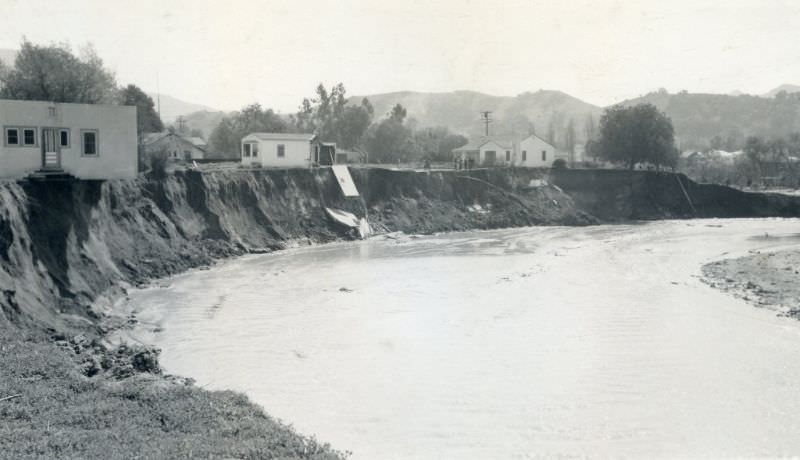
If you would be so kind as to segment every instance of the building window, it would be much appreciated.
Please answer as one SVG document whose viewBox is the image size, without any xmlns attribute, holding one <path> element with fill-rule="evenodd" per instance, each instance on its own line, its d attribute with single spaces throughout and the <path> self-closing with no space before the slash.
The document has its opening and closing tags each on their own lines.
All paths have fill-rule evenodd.
<svg viewBox="0 0 800 460">
<path fill-rule="evenodd" d="M 542 153 L 542 161 L 547 161 L 547 154 L 546 150 L 544 150 L 540 153 Z"/>
<path fill-rule="evenodd" d="M 6 145 L 10 146 L 14 146 L 19 145 L 19 130 L 16 128 L 6 128 Z"/>
<path fill-rule="evenodd" d="M 23 128 L 23 144 L 26 146 L 36 146 L 36 130 L 33 128 Z"/>
<path fill-rule="evenodd" d="M 70 146 L 70 133 L 69 129 L 61 129 L 60 131 L 59 129 L 60 142 L 60 146 L 65 148 L 69 148 Z"/>
<path fill-rule="evenodd" d="M 510 162 L 511 158 L 511 154 L 510 151 L 507 150 L 506 153 L 506 162 Z"/>
<path fill-rule="evenodd" d="M 525 162 L 527 158 L 527 151 L 523 150 L 522 153 L 522 158 L 521 158 L 523 162 Z"/>
<path fill-rule="evenodd" d="M 256 157 L 258 154 L 258 144 L 249 142 L 243 144 L 243 154 L 242 152 L 243 157 Z"/>
<path fill-rule="evenodd" d="M 56 115 L 56 108 L 54 107 L 48 107 L 48 113 L 50 117 L 55 117 Z"/>
<path fill-rule="evenodd" d="M 98 134 L 96 130 L 85 130 L 81 132 L 82 136 L 82 154 L 88 156 L 94 156 L 98 155 Z"/>
<path fill-rule="evenodd" d="M 277 147 L 277 157 L 281 158 L 285 157 L 285 145 L 283 144 L 278 144 Z"/>
</svg>

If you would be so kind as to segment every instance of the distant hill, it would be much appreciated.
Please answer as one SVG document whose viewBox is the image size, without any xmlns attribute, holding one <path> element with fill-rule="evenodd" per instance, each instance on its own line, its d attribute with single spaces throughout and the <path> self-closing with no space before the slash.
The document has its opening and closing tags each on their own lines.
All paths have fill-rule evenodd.
<svg viewBox="0 0 800 460">
<path fill-rule="evenodd" d="M 762 97 L 775 97 L 779 92 L 784 91 L 789 94 L 794 93 L 800 92 L 800 86 L 798 85 L 787 84 L 783 84 L 771 90 L 766 93 L 762 94 Z"/>
<path fill-rule="evenodd" d="M 708 148 L 716 136 L 719 143 L 717 147 L 732 151 L 741 148 L 747 136 L 755 135 L 767 137 L 783 137 L 794 131 L 800 131 L 800 97 L 795 96 L 783 99 L 743 95 L 735 96 L 718 94 L 684 93 L 672 94 L 662 91 L 648 94 L 639 98 L 623 101 L 623 105 L 633 105 L 644 102 L 653 104 L 666 113 L 672 120 L 676 133 L 677 142 L 681 148 Z"/>
<path fill-rule="evenodd" d="M 204 105 L 184 101 L 174 97 L 164 94 L 160 94 L 160 109 L 162 121 L 168 124 L 173 123 L 178 116 L 186 116 L 191 113 L 203 111 L 212 112 L 219 112 L 218 110 Z M 159 94 L 149 92 L 148 94 L 153 100 L 157 107 L 159 103 Z"/>
<path fill-rule="evenodd" d="M 515 97 L 494 96 L 472 91 L 460 91 L 441 93 L 428 93 L 407 91 L 368 95 L 366 96 L 375 108 L 376 118 L 382 118 L 397 102 L 407 109 L 409 118 L 416 120 L 419 127 L 448 126 L 451 130 L 467 135 L 481 135 L 484 131 L 480 111 L 492 111 L 492 134 L 528 134 L 530 123 L 536 132 L 542 135 L 547 131 L 552 119 L 557 132 L 561 132 L 570 119 L 574 120 L 579 140 L 583 137 L 583 128 L 587 116 L 592 115 L 596 121 L 602 111 L 600 107 L 590 104 L 559 91 L 540 90 L 535 92 L 527 92 Z M 350 103 L 359 103 L 364 96 L 355 96 L 350 99 Z"/>
<path fill-rule="evenodd" d="M 228 114 L 227 112 L 219 111 L 214 111 L 202 110 L 184 115 L 186 122 L 186 126 L 189 130 L 194 129 L 199 129 L 203 134 L 204 139 L 208 140 L 211 133 L 222 120 L 222 118 Z"/>
</svg>

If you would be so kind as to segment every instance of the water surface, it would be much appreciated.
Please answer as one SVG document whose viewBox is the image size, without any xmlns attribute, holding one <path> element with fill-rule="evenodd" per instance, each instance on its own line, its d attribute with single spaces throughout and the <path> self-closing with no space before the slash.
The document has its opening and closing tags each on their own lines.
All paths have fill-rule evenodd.
<svg viewBox="0 0 800 460">
<path fill-rule="evenodd" d="M 343 450 L 352 450 L 354 459 L 459 459 L 569 457 L 800 456 L 800 323 L 751 306 L 699 281 L 701 264 L 715 259 L 795 245 L 800 221 L 767 219 L 679 221 L 582 228 L 535 228 L 386 239 L 294 249 L 274 254 L 246 257 L 172 279 L 169 287 L 138 291 L 124 308 L 134 309 L 142 323 L 132 336 L 163 348 L 162 363 L 169 372 L 193 377 L 206 388 L 243 390 L 272 415 Z"/>
</svg>

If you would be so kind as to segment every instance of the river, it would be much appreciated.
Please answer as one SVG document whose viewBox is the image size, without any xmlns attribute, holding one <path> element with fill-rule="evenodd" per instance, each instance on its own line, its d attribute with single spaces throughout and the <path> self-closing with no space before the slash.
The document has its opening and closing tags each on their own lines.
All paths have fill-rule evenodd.
<svg viewBox="0 0 800 460">
<path fill-rule="evenodd" d="M 353 459 L 496 459 L 555 457 L 695 457 L 800 455 L 800 323 L 751 306 L 700 281 L 700 265 L 716 259 L 800 244 L 798 219 L 672 221 L 577 228 L 550 227 L 456 233 L 415 238 L 406 236 L 292 249 L 272 254 L 245 257 L 169 279 L 166 286 L 136 291 L 120 311 L 135 311 L 141 323 L 128 337 L 163 348 L 162 363 L 168 372 L 192 377 L 205 388 L 242 390 L 270 414 L 353 455 Z"/>
</svg>

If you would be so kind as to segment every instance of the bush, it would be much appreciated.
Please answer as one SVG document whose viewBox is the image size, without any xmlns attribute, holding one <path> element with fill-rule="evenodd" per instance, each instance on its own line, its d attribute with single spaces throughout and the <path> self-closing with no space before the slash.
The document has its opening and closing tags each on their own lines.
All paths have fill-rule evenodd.
<svg viewBox="0 0 800 460">
<path fill-rule="evenodd" d="M 151 154 L 149 159 L 150 167 L 150 175 L 157 179 L 164 179 L 167 175 L 167 171 L 166 171 L 169 158 L 167 151 L 162 149 L 161 151 L 155 152 Z"/>
<path fill-rule="evenodd" d="M 567 161 L 562 158 L 560 158 L 555 160 L 552 164 L 551 168 L 554 169 L 567 169 Z"/>
</svg>

